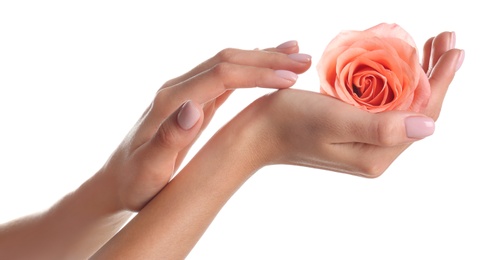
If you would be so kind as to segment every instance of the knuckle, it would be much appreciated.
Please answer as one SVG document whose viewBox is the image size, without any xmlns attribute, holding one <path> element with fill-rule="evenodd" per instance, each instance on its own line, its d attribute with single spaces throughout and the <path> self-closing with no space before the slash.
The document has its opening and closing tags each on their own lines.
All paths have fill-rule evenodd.
<svg viewBox="0 0 486 260">
<path fill-rule="evenodd" d="M 228 74 L 231 69 L 231 67 L 230 63 L 226 62 L 221 62 L 212 67 L 211 72 L 214 76 L 219 78 L 223 78 Z"/>
<path fill-rule="evenodd" d="M 160 88 L 160 90 L 167 88 L 173 85 L 174 85 L 177 80 L 178 79 L 173 79 L 169 80 L 163 84 Z"/>
<path fill-rule="evenodd" d="M 237 49 L 231 48 L 227 48 L 220 51 L 215 55 L 218 62 L 229 62 L 233 60 L 238 51 Z"/>
<path fill-rule="evenodd" d="M 161 90 L 159 90 L 156 94 L 153 101 L 151 106 L 155 108 L 155 109 L 162 108 L 166 105 L 167 99 L 167 91 Z"/>
<path fill-rule="evenodd" d="M 377 123 L 376 127 L 377 141 L 380 145 L 387 146 L 391 146 L 396 145 L 396 139 L 394 136 L 397 134 L 397 130 L 395 124 L 389 120 L 382 120 Z"/>
<path fill-rule="evenodd" d="M 224 91 L 233 87 L 236 83 L 235 79 L 237 78 L 232 72 L 234 68 L 234 67 L 231 63 L 225 62 L 221 62 L 212 67 L 209 73 L 211 73 L 211 77 L 215 78 L 216 82 L 219 82 L 213 87 L 217 88 L 215 87 L 221 88 L 220 91 Z"/>
</svg>

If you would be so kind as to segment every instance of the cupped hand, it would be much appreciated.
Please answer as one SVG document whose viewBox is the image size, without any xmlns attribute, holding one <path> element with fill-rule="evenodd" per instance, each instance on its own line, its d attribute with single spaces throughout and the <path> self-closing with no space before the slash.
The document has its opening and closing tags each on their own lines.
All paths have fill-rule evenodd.
<svg viewBox="0 0 486 260">
<path fill-rule="evenodd" d="M 237 116 L 234 123 L 240 127 L 251 125 L 255 126 L 257 130 L 250 130 L 248 135 L 254 137 L 254 146 L 248 150 L 258 154 L 251 157 L 259 167 L 272 164 L 288 164 L 305 166 L 352 174 L 367 177 L 379 177 L 402 152 L 412 143 L 432 134 L 435 126 L 434 121 L 438 118 L 447 90 L 464 58 L 464 50 L 454 49 L 455 33 L 444 32 L 427 40 L 424 47 L 423 68 L 426 72 L 431 86 L 431 97 L 426 107 L 420 112 L 392 111 L 373 114 L 319 93 L 294 89 L 279 90 L 258 99 Z M 255 120 L 253 124 L 244 121 Z"/>
<path fill-rule="evenodd" d="M 166 185 L 182 161 L 188 150 L 211 119 L 217 109 L 227 98 L 234 89 L 257 87 L 281 89 L 291 87 L 295 82 L 298 74 L 307 70 L 310 66 L 311 60 L 309 55 L 298 53 L 299 47 L 296 41 L 289 41 L 276 47 L 263 50 L 253 50 L 225 49 L 181 76 L 167 82 L 159 89 L 153 101 L 136 124 L 100 171 L 106 181 L 114 190 L 117 208 L 138 211 Z"/>
</svg>

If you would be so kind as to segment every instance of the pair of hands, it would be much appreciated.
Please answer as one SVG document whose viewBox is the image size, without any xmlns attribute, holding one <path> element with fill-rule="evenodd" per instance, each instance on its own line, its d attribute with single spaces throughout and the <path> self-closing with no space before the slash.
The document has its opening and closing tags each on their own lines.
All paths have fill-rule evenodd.
<svg viewBox="0 0 486 260">
<path fill-rule="evenodd" d="M 225 49 L 180 77 L 171 80 L 163 85 L 148 108 L 101 170 L 100 174 L 105 174 L 111 179 L 116 191 L 112 200 L 119 210 L 139 211 L 167 184 L 180 165 L 191 146 L 211 120 L 215 112 L 225 101 L 234 89 L 258 87 L 279 89 L 254 101 L 224 127 L 231 130 L 215 136 L 217 142 L 224 142 L 233 138 L 245 138 L 248 144 L 249 162 L 257 168 L 272 164 L 293 164 L 353 174 L 366 177 L 377 177 L 413 142 L 433 133 L 433 121 L 437 119 L 448 87 L 462 62 L 464 52 L 454 48 L 455 33 L 444 32 L 427 40 L 424 46 L 423 68 L 427 73 L 432 89 L 432 95 L 428 106 L 419 113 L 393 111 L 376 114 L 369 113 L 322 94 L 289 88 L 294 85 L 298 74 L 305 72 L 311 65 L 311 59 L 309 55 L 299 53 L 299 47 L 296 41 L 286 42 L 275 48 L 252 50 Z M 206 163 L 218 163 L 216 159 Z"/>
</svg>

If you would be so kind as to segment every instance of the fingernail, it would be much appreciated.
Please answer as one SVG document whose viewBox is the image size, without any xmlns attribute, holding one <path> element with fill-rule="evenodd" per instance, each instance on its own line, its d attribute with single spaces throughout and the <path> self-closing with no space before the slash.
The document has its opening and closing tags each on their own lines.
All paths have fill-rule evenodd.
<svg viewBox="0 0 486 260">
<path fill-rule="evenodd" d="M 281 44 L 276 47 L 278 49 L 284 49 L 293 47 L 297 46 L 298 42 L 294 40 L 290 40 L 292 41 L 288 41 Z"/>
<path fill-rule="evenodd" d="M 278 77 L 291 81 L 295 82 L 297 80 L 298 76 L 298 75 L 290 71 L 284 70 L 276 70 L 275 73 Z"/>
<path fill-rule="evenodd" d="M 449 49 L 451 49 L 455 48 L 456 41 L 456 37 L 455 32 L 450 32 Z"/>
<path fill-rule="evenodd" d="M 405 120 L 405 124 L 407 137 L 415 139 L 420 139 L 424 138 L 433 134 L 435 129 L 435 123 L 433 119 L 425 117 L 417 117 L 411 116 L 413 117 L 407 117 Z"/>
<path fill-rule="evenodd" d="M 177 121 L 179 125 L 179 126 L 185 130 L 189 130 L 190 129 L 196 124 L 200 117 L 200 113 L 199 111 L 192 101 L 189 100 L 184 103 L 181 108 L 177 116 Z"/>
<path fill-rule="evenodd" d="M 462 65 L 464 60 L 465 55 L 465 51 L 464 50 L 460 50 L 460 53 L 458 59 L 457 57 L 456 66 L 456 71 L 458 71 Z"/>
<path fill-rule="evenodd" d="M 289 54 L 288 57 L 293 60 L 299 62 L 306 63 L 311 61 L 311 56 L 307 54 L 295 53 L 291 54 Z"/>
</svg>

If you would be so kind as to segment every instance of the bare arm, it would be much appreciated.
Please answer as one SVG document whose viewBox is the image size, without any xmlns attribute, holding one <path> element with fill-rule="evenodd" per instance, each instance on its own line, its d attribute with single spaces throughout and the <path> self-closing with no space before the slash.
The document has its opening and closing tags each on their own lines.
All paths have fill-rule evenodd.
<svg viewBox="0 0 486 260">
<path fill-rule="evenodd" d="M 5 259 L 65 259 L 75 255 L 79 258 L 86 258 L 115 234 L 131 215 L 131 211 L 120 210 L 113 206 L 113 185 L 102 178 L 102 176 L 96 175 L 81 186 L 75 191 L 65 197 L 52 207 L 48 211 L 18 219 L 0 226 L 0 258 Z"/>
</svg>

